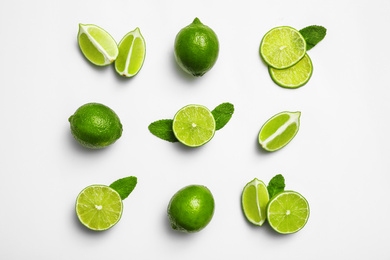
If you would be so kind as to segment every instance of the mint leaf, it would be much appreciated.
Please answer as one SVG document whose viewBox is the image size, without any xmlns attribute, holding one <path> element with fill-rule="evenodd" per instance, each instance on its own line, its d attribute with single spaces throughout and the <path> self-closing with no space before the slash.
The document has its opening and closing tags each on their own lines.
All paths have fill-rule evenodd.
<svg viewBox="0 0 390 260">
<path fill-rule="evenodd" d="M 312 48 L 324 38 L 326 34 L 327 29 L 322 26 L 313 25 L 304 28 L 299 31 L 305 40 L 307 44 L 307 49 L 305 50 L 309 50 Z"/>
<path fill-rule="evenodd" d="M 164 119 L 162 120 L 156 121 L 152 123 L 148 126 L 149 131 L 154 135 L 164 140 L 171 142 L 176 142 L 178 141 L 173 132 L 172 125 L 174 120 L 170 119 Z"/>
<path fill-rule="evenodd" d="M 285 185 L 285 181 L 284 177 L 280 174 L 278 174 L 271 179 L 267 187 L 270 199 L 276 194 L 280 192 L 284 191 Z"/>
<path fill-rule="evenodd" d="M 110 185 L 111 188 L 118 192 L 122 200 L 126 199 L 129 195 L 134 189 L 137 183 L 137 178 L 133 176 L 129 176 L 131 177 L 126 177 L 118 180 L 114 182 Z"/>
<path fill-rule="evenodd" d="M 222 128 L 228 123 L 232 116 L 234 112 L 234 108 L 233 104 L 229 103 L 223 103 L 219 105 L 212 111 L 212 115 L 213 115 L 216 122 L 216 130 L 220 130 Z"/>
</svg>

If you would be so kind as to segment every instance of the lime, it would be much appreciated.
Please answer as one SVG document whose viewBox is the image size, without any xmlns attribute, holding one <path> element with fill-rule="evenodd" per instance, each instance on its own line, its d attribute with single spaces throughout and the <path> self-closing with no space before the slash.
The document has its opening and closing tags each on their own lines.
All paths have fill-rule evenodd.
<svg viewBox="0 0 390 260">
<path fill-rule="evenodd" d="M 306 42 L 301 34 L 296 29 L 286 26 L 280 26 L 272 29 L 266 33 L 261 42 L 260 47 L 260 54 L 264 61 L 270 66 L 277 69 L 284 69 L 292 66 L 297 63 L 303 58 L 306 52 Z"/>
<path fill-rule="evenodd" d="M 270 118 L 261 128 L 258 136 L 258 140 L 260 144 L 265 150 L 270 151 L 275 151 L 280 149 L 287 145 L 295 136 L 299 130 L 300 118 L 301 112 L 290 112 L 286 111 L 277 114 Z"/>
<path fill-rule="evenodd" d="M 130 32 L 125 35 L 119 43 L 119 54 L 117 59 L 115 62 L 115 68 L 118 74 L 122 76 L 128 77 L 132 77 L 136 75 L 140 70 L 143 65 L 145 59 L 146 51 L 146 46 L 145 41 L 138 27 L 135 30 Z"/>
<path fill-rule="evenodd" d="M 286 69 L 280 70 L 269 67 L 269 71 L 272 78 L 274 82 L 280 86 L 288 88 L 296 88 L 302 86 L 308 82 L 312 74 L 313 70 L 313 66 L 311 60 L 306 53 L 304 57 L 296 64 Z"/>
<path fill-rule="evenodd" d="M 216 125 L 215 120 L 212 114 L 209 109 L 204 106 L 200 105 L 191 104 L 184 107 L 179 110 L 174 117 L 173 122 L 172 128 L 175 136 L 179 141 L 185 145 L 192 147 L 197 147 L 205 144 L 212 139 L 215 133 Z"/>
<path fill-rule="evenodd" d="M 213 196 L 207 187 L 199 185 L 190 185 L 181 189 L 173 195 L 169 203 L 167 211 L 171 227 L 175 230 L 191 233 L 192 232 L 197 232 L 206 227 L 213 217 L 214 211 L 214 205 L 215 205 Z"/>
<path fill-rule="evenodd" d="M 283 191 L 274 196 L 269 202 L 267 208 L 267 216 L 268 222 L 273 229 L 279 233 L 283 234 L 287 234 L 294 233 L 300 230 L 304 227 L 308 220 L 310 212 L 308 203 L 306 199 L 300 194 L 296 192 L 292 191 Z"/>
<path fill-rule="evenodd" d="M 103 148 L 113 143 L 118 139 L 119 139 L 122 133 L 122 125 L 116 113 L 108 107 L 102 104 L 96 103 L 89 103 L 78 108 L 74 114 L 69 119 L 72 134 L 79 143 L 85 147 L 95 149 Z"/>
<path fill-rule="evenodd" d="M 76 213 L 81 223 L 88 228 L 92 230 L 99 231 L 107 230 L 116 224 L 120 219 L 122 215 L 123 208 L 123 204 L 120 195 L 113 189 L 107 186 L 103 185 L 91 185 L 82 190 L 79 194 L 76 200 Z"/>
<path fill-rule="evenodd" d="M 118 49 L 117 44 L 111 35 L 103 29 L 95 25 L 91 24 L 83 25 L 85 24 L 79 24 L 78 41 L 79 46 L 82 52 L 87 59 L 94 64 L 100 66 L 105 66 L 112 63 L 116 59 L 118 55 Z"/>
<path fill-rule="evenodd" d="M 189 25 L 180 30 L 175 39 L 174 50 L 175 59 L 181 68 L 188 73 L 198 77 L 203 75 L 213 67 L 217 60 L 219 51 L 219 44 L 217 36 L 211 28 L 201 23 L 199 19 L 195 18 L 193 22 Z"/>
<path fill-rule="evenodd" d="M 269 200 L 269 196 L 268 191 L 266 185 L 262 181 L 255 178 L 251 182 L 247 183 L 243 190 L 242 195 L 242 206 L 244 214 L 248 221 L 255 225 L 262 226 L 266 219 L 266 207 Z"/>
</svg>

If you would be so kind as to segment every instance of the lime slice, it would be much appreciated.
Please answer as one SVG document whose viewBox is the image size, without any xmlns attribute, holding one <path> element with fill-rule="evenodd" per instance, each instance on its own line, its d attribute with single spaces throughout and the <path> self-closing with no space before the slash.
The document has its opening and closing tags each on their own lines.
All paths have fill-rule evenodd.
<svg viewBox="0 0 390 260">
<path fill-rule="evenodd" d="M 268 32 L 264 36 L 260 45 L 260 54 L 264 61 L 270 66 L 277 69 L 284 69 L 292 66 L 297 63 L 303 58 L 306 52 L 306 43 L 302 35 L 296 29 L 286 26 L 280 26 L 272 29 Z"/>
<path fill-rule="evenodd" d="M 79 46 L 82 52 L 87 59 L 94 64 L 100 66 L 105 66 L 112 63 L 116 59 L 118 55 L 118 49 L 117 45 L 115 41 L 110 34 L 103 29 L 95 25 L 91 24 L 83 25 L 85 24 L 79 24 L 78 41 Z"/>
<path fill-rule="evenodd" d="M 191 104 L 184 107 L 179 110 L 174 117 L 173 122 L 173 130 L 174 134 L 179 141 L 185 145 L 192 147 L 197 147 L 205 144 L 212 139 L 215 133 L 216 125 L 215 120 L 212 114 L 209 109 L 204 106 L 200 105 Z"/>
<path fill-rule="evenodd" d="M 146 46 L 145 41 L 138 27 L 135 30 L 128 33 L 123 38 L 119 43 L 119 54 L 117 59 L 115 63 L 115 68 L 118 73 L 122 76 L 128 77 L 132 77 L 136 75 L 139 71 L 144 63 L 146 52 Z"/>
<path fill-rule="evenodd" d="M 266 207 L 269 200 L 269 196 L 268 191 L 266 185 L 261 181 L 256 178 L 248 183 L 246 185 L 243 190 L 242 195 L 242 206 L 245 217 L 252 223 L 255 225 L 262 226 L 266 219 Z"/>
<path fill-rule="evenodd" d="M 282 70 L 276 69 L 269 67 L 269 71 L 272 78 L 275 83 L 282 87 L 289 88 L 297 88 L 306 84 L 309 80 L 312 74 L 313 70 L 313 66 L 311 60 L 307 54 L 296 64 L 291 67 Z"/>
<path fill-rule="evenodd" d="M 91 185 L 82 190 L 78 196 L 76 200 L 76 213 L 81 223 L 88 228 L 92 230 L 99 231 L 107 230 L 116 224 L 120 219 L 122 215 L 123 207 L 122 201 L 120 195 L 113 189 L 107 186 L 103 185 Z"/>
<path fill-rule="evenodd" d="M 260 144 L 265 150 L 270 151 L 275 151 L 280 149 L 287 145 L 295 136 L 299 130 L 300 118 L 301 112 L 290 112 L 286 111 L 277 114 L 270 118 L 261 128 L 258 136 L 258 140 Z"/>
<path fill-rule="evenodd" d="M 308 203 L 306 199 L 300 194 L 296 192 L 292 191 L 283 191 L 271 199 L 268 204 L 267 209 L 267 216 L 268 222 L 273 229 L 279 233 L 283 234 L 287 234 L 294 233 L 300 230 L 304 227 L 308 220 L 310 212 Z"/>
</svg>

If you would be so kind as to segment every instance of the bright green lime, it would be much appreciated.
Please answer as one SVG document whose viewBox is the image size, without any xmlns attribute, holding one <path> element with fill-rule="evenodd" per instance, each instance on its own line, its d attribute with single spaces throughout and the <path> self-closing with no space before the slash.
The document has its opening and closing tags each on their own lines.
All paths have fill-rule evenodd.
<svg viewBox="0 0 390 260">
<path fill-rule="evenodd" d="M 304 56 L 306 52 L 306 42 L 301 34 L 296 29 L 286 26 L 280 26 L 272 29 L 266 33 L 261 42 L 260 47 L 260 54 L 264 61 L 270 66 L 277 69 L 285 69 L 292 66 L 300 61 Z"/>
<path fill-rule="evenodd" d="M 216 125 L 215 120 L 212 114 L 209 109 L 204 106 L 200 105 L 191 104 L 184 107 L 179 110 L 174 117 L 173 122 L 172 128 L 175 136 L 180 142 L 188 146 L 193 147 L 197 147 L 205 144 L 211 140 L 215 133 Z"/>
<path fill-rule="evenodd" d="M 91 185 L 82 190 L 78 196 L 76 200 L 76 213 L 81 223 L 88 228 L 92 230 L 99 231 L 107 230 L 116 224 L 120 219 L 122 215 L 123 209 L 123 204 L 120 195 L 113 189 L 107 186 L 103 185 Z"/>
<path fill-rule="evenodd" d="M 91 24 L 83 25 L 85 24 L 79 24 L 78 41 L 79 46 L 82 52 L 87 59 L 94 64 L 100 66 L 105 66 L 112 63 L 116 59 L 118 55 L 118 49 L 117 44 L 111 35 L 103 29 L 95 25 Z"/>
<path fill-rule="evenodd" d="M 180 67 L 186 72 L 195 76 L 202 76 L 213 67 L 217 60 L 219 52 L 219 42 L 217 36 L 213 30 L 207 26 L 201 23 L 199 19 L 195 17 L 194 22 L 180 30 L 175 39 L 174 52 L 176 60 Z"/>
<path fill-rule="evenodd" d="M 266 218 L 266 210 L 267 204 L 269 200 L 269 196 L 268 191 L 266 185 L 261 181 L 256 178 L 248 183 L 246 185 L 243 190 L 242 195 L 242 206 L 245 217 L 252 223 L 255 225 L 261 226 L 265 222 Z"/>
<path fill-rule="evenodd" d="M 269 202 L 267 208 L 267 216 L 268 222 L 273 229 L 278 232 L 282 234 L 287 234 L 294 233 L 300 230 L 304 227 L 308 220 L 310 212 L 309 205 L 306 199 L 300 194 L 296 192 L 292 191 L 284 191 L 274 196 Z"/>
<path fill-rule="evenodd" d="M 215 205 L 213 195 L 207 187 L 199 185 L 190 185 L 181 189 L 176 193 L 174 194 L 169 203 L 167 211 L 171 227 L 175 230 L 191 233 L 200 231 L 208 225 L 212 218 L 214 213 L 214 207 Z"/>
<path fill-rule="evenodd" d="M 108 107 L 102 104 L 96 103 L 89 103 L 78 108 L 74 114 L 69 119 L 72 134 L 77 141 L 85 147 L 95 149 L 103 148 L 113 143 L 118 139 L 119 139 L 122 133 L 122 125 L 116 113 Z"/>
</svg>

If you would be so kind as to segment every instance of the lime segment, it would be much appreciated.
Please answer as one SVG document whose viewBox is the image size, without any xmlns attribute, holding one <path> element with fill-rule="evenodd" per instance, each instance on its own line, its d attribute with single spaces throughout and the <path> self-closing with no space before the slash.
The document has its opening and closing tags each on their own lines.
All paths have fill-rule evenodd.
<svg viewBox="0 0 390 260">
<path fill-rule="evenodd" d="M 242 206 L 245 217 L 252 223 L 255 225 L 261 226 L 265 222 L 266 218 L 266 207 L 269 200 L 268 190 L 265 184 L 261 181 L 255 178 L 255 179 L 248 183 L 246 185 L 243 190 L 242 195 Z"/>
</svg>

